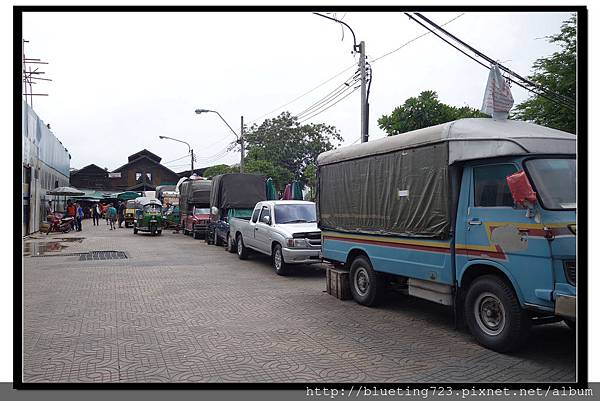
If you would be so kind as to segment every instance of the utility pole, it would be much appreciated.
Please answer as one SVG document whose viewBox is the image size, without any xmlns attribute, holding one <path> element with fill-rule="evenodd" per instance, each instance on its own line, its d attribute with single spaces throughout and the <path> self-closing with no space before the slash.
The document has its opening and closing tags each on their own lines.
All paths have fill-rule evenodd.
<svg viewBox="0 0 600 401">
<path fill-rule="evenodd" d="M 242 115 L 241 118 L 241 124 L 240 135 L 239 140 L 241 148 L 240 171 L 240 173 L 244 173 L 244 156 L 245 151 L 244 136 L 244 120 Z"/>
<path fill-rule="evenodd" d="M 365 59 L 365 42 L 361 41 L 358 47 L 358 49 L 360 56 L 359 62 L 361 78 L 361 143 L 368 142 L 368 114 L 367 91 L 367 86 L 366 88 L 367 81 Z"/>
<path fill-rule="evenodd" d="M 190 175 L 193 175 L 194 173 L 194 155 L 193 150 L 194 149 L 190 148 L 191 158 L 191 171 Z"/>
</svg>

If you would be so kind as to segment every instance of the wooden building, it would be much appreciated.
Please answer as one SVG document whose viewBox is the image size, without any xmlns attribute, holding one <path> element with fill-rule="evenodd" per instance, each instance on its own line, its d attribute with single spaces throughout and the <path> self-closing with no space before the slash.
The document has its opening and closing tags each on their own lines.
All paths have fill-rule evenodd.
<svg viewBox="0 0 600 401">
<path fill-rule="evenodd" d="M 71 185 L 77 188 L 81 188 L 114 191 L 137 191 L 154 190 L 156 186 L 163 185 L 174 185 L 178 182 L 179 178 L 178 174 L 166 167 L 160 164 L 161 158 L 146 149 L 142 150 L 129 156 L 126 164 L 110 172 L 103 169 L 93 164 L 87 166 L 71 174 Z"/>
</svg>

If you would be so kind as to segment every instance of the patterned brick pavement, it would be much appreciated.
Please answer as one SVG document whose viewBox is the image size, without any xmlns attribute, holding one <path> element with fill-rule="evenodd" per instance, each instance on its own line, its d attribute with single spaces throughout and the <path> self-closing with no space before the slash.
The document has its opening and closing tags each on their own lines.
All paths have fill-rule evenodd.
<svg viewBox="0 0 600 401">
<path fill-rule="evenodd" d="M 293 276 L 279 277 L 272 271 L 268 258 L 257 255 L 245 262 L 221 249 L 183 235 L 165 231 L 162 236 L 134 235 L 130 229 L 109 230 L 105 224 L 96 227 L 84 220 L 84 232 L 51 235 L 29 240 L 28 244 L 54 239 L 84 237 L 81 241 L 70 242 L 59 252 L 49 252 L 45 255 L 67 254 L 71 256 L 24 257 L 24 298 L 23 377 L 26 382 L 427 382 L 555 382 L 575 380 L 575 337 L 564 324 L 535 327 L 530 340 L 520 352 L 508 356 L 479 347 L 465 330 L 454 330 L 451 313 L 444 307 L 397 294 L 390 294 L 384 304 L 377 308 L 362 307 L 351 301 L 340 301 L 325 293 L 324 271 L 317 266 L 300 268 Z M 128 259 L 80 261 L 78 253 L 101 250 L 125 251 Z"/>
</svg>

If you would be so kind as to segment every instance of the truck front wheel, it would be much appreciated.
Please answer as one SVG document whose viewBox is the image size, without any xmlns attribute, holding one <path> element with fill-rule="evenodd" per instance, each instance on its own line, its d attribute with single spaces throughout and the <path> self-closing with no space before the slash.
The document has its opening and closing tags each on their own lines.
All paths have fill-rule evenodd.
<svg viewBox="0 0 600 401">
<path fill-rule="evenodd" d="M 364 256 L 358 256 L 352 261 L 350 269 L 350 289 L 354 299 L 358 303 L 367 306 L 374 306 L 381 301 L 384 290 L 384 286 L 381 279 L 374 270 L 368 258 Z"/>
<path fill-rule="evenodd" d="M 531 323 L 528 315 L 520 306 L 518 299 L 511 286 L 499 277 L 492 275 L 485 275 L 475 280 L 468 289 L 465 302 L 465 318 L 470 331 L 477 341 L 486 347 L 498 352 L 507 352 L 517 349 L 527 337 Z"/>
<path fill-rule="evenodd" d="M 288 271 L 287 267 L 288 267 L 284 260 L 281 245 L 277 244 L 273 247 L 272 259 L 272 263 L 275 270 L 277 274 L 283 276 L 287 275 Z"/>
</svg>

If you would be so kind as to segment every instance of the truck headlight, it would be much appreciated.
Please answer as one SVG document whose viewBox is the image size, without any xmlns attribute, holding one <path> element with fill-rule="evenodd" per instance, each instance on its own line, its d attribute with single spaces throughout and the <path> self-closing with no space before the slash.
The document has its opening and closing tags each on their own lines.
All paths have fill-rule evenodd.
<svg viewBox="0 0 600 401">
<path fill-rule="evenodd" d="M 293 238 L 287 240 L 287 246 L 291 248 L 307 248 L 309 245 L 306 240 L 305 238 Z"/>
</svg>

